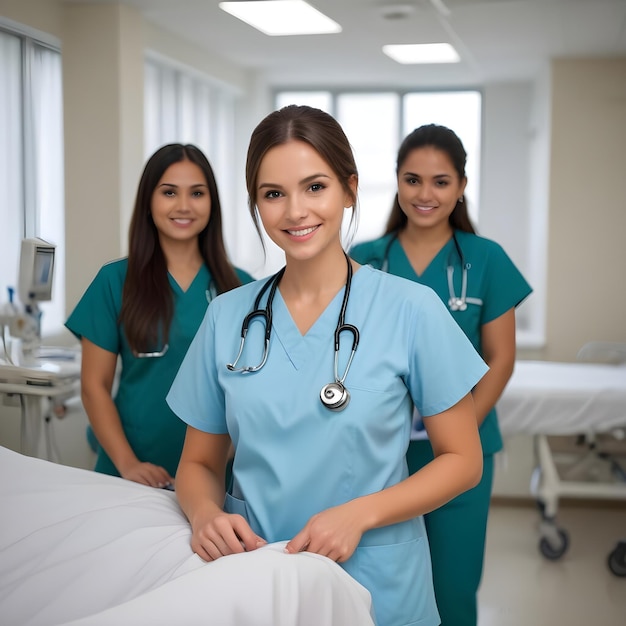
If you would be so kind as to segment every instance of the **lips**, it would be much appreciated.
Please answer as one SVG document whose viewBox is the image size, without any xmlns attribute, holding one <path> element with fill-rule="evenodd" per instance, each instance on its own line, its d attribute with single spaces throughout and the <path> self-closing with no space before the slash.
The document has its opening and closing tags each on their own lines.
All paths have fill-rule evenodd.
<svg viewBox="0 0 626 626">
<path fill-rule="evenodd" d="M 310 227 L 302 229 L 288 229 L 286 232 L 292 236 L 297 237 L 303 237 L 310 234 L 316 230 L 319 226 L 313 226 L 315 227 Z"/>
</svg>

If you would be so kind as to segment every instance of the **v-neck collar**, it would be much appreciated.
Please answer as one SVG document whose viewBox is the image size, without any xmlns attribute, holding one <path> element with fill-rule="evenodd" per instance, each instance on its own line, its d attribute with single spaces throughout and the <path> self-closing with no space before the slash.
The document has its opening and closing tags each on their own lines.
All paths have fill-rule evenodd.
<svg viewBox="0 0 626 626">
<path fill-rule="evenodd" d="M 396 238 L 391 247 L 390 253 L 393 253 L 395 257 L 394 261 L 400 264 L 400 274 L 417 282 L 423 282 L 426 276 L 433 271 L 439 271 L 442 266 L 445 267 L 447 264 L 447 259 L 450 253 L 451 246 L 453 246 L 453 237 L 451 237 L 442 247 L 433 258 L 421 274 L 418 274 L 413 267 L 399 239 Z"/>
<path fill-rule="evenodd" d="M 333 298 L 304 335 L 300 332 L 278 288 L 276 292 L 273 304 L 273 312 L 272 333 L 280 343 L 295 369 L 298 369 L 303 366 L 310 351 L 315 349 L 313 344 L 324 343 L 330 338 L 329 346 L 333 344 L 334 333 L 336 329 L 345 291 L 345 284 Z M 346 313 L 346 323 L 350 323 L 350 299 L 360 280 L 360 275 L 363 268 L 359 268 L 352 276 L 352 287 Z"/>
<path fill-rule="evenodd" d="M 169 282 L 176 295 L 179 297 L 184 296 L 187 294 L 192 293 L 196 290 L 198 281 L 203 281 L 204 283 L 203 289 L 208 289 L 208 271 L 205 265 L 203 263 L 186 290 L 183 290 L 171 274 L 168 271 L 168 276 Z"/>
</svg>

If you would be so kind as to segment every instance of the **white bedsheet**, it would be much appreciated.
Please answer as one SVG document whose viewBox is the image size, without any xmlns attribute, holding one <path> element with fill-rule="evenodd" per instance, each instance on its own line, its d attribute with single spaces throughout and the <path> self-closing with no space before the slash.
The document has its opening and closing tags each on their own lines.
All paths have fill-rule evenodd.
<svg viewBox="0 0 626 626">
<path fill-rule="evenodd" d="M 0 447 L 0 470 L 3 476 L 0 497 L 0 622 L 4 626 L 47 625 L 143 625 L 292 626 L 373 625 L 370 594 L 331 559 L 308 553 L 289 555 L 282 550 L 284 544 L 273 544 L 259 550 L 206 563 L 190 551 L 190 528 L 172 494 L 119 479 L 27 457 Z"/>
<path fill-rule="evenodd" d="M 626 365 L 613 365 L 589 363 L 566 363 L 535 361 L 517 361 L 514 372 L 497 405 L 500 426 L 504 436 L 519 434 L 567 435 L 606 432 L 626 427 Z"/>
</svg>

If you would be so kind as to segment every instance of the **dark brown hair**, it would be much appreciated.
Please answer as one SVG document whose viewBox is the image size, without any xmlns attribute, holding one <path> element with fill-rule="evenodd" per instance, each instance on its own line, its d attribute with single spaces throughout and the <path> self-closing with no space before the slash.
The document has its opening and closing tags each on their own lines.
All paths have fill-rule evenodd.
<svg viewBox="0 0 626 626">
<path fill-rule="evenodd" d="M 224 292 L 240 285 L 239 279 L 228 259 L 223 241 L 221 207 L 216 180 L 211 165 L 201 150 L 194 145 L 168 144 L 158 149 L 147 161 L 139 183 L 129 233 L 128 268 L 123 291 L 122 306 L 119 318 L 130 346 L 135 352 L 146 352 L 167 341 L 173 312 L 173 298 L 168 276 L 166 260 L 160 245 L 158 231 L 152 219 L 151 202 L 154 190 L 166 171 L 172 164 L 186 160 L 198 165 L 203 173 L 208 187 L 211 206 L 209 222 L 197 238 L 201 255 L 210 272 L 218 293 Z"/>
<path fill-rule="evenodd" d="M 403 141 L 398 151 L 396 166 L 396 174 L 399 172 L 404 162 L 412 151 L 426 147 L 431 147 L 446 153 L 449 158 L 461 181 L 466 178 L 465 169 L 467 155 L 462 143 L 456 134 L 447 127 L 434 124 L 428 124 L 420 127 L 411 132 Z M 449 222 L 452 228 L 471 233 L 476 233 L 467 211 L 467 205 L 464 196 L 457 203 L 449 217 Z M 385 234 L 397 233 L 404 229 L 407 223 L 407 217 L 400 207 L 397 193 L 396 193 L 389 218 L 386 225 Z"/>
<path fill-rule="evenodd" d="M 249 209 L 259 236 L 261 232 L 256 209 L 258 176 L 262 160 L 269 150 L 292 140 L 302 141 L 311 145 L 337 176 L 343 188 L 352 198 L 355 209 L 357 200 L 355 193 L 350 186 L 351 176 L 359 177 L 353 153 L 349 142 L 339 123 L 330 115 L 321 110 L 307 106 L 289 105 L 266 116 L 253 131 L 248 149 L 246 165 L 246 179 L 249 201 Z"/>
</svg>

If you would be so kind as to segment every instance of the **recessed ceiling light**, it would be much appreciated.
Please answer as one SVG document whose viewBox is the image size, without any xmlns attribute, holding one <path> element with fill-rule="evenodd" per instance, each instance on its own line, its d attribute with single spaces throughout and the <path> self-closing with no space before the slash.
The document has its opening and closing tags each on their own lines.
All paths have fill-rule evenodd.
<svg viewBox="0 0 626 626">
<path fill-rule="evenodd" d="M 383 46 L 383 52 L 388 56 L 399 63 L 406 64 L 452 63 L 460 62 L 460 58 L 455 49 L 449 43 L 437 43 L 435 44 L 409 44 L 387 45 Z"/>
<path fill-rule="evenodd" d="M 303 0 L 258 0 L 256 1 L 232 1 L 219 3 L 220 8 L 264 33 L 271 36 L 280 36 L 337 33 L 342 31 L 341 26 Z"/>
</svg>

